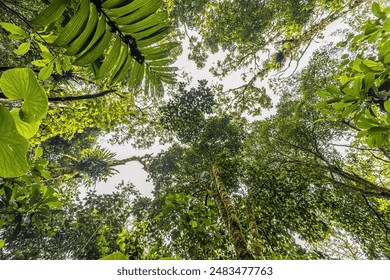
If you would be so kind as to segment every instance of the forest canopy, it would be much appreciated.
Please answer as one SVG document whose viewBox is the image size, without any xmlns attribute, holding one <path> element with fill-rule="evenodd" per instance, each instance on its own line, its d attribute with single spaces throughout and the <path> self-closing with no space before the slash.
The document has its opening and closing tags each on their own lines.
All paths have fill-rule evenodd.
<svg viewBox="0 0 390 280">
<path fill-rule="evenodd" d="M 120 259 L 141 260 L 164 259 L 390 259 L 390 7 L 386 1 L 340 0 L 277 1 L 257 0 L 210 1 L 168 0 L 0 0 L 0 259 Z M 143 196 L 132 180 L 120 183 L 111 194 L 99 192 L 95 185 L 117 175 L 117 167 L 133 161 L 141 164 L 154 188 L 150 196 Z M 120 160 L 110 149 L 110 144 L 119 144 L 127 151 L 147 150 L 154 145 L 165 145 L 158 153 L 137 154 Z M 191 62 L 208 78 L 193 84 Z M 233 87 L 227 87 L 225 81 L 232 75 L 238 76 Z M 109 144 L 100 140 L 109 135 Z M 216 63 L 210 63 L 210 57 L 217 57 Z M 179 69 L 184 58 L 187 67 Z"/>
</svg>

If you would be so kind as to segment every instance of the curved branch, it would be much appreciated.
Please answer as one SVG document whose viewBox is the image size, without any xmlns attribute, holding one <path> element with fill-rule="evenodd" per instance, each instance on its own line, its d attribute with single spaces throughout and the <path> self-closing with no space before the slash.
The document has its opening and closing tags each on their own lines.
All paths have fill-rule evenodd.
<svg viewBox="0 0 390 280">
<path fill-rule="evenodd" d="M 104 96 L 108 94 L 117 91 L 114 89 L 109 89 L 111 90 L 106 90 L 98 93 L 85 95 L 77 96 L 72 96 L 54 97 L 49 97 L 48 100 L 50 102 L 59 102 L 68 101 L 83 100 L 92 99 Z"/>
</svg>

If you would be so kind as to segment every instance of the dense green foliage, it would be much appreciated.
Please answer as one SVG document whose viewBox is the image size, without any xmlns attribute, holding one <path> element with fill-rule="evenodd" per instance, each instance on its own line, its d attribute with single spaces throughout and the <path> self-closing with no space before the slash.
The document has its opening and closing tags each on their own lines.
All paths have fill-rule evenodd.
<svg viewBox="0 0 390 280">
<path fill-rule="evenodd" d="M 18 1 L 0 0 L 0 259 L 307 259 L 390 259 L 390 8 L 380 2 L 337 0 L 282 1 L 94 0 L 40 0 Z M 133 184 L 121 182 L 112 193 L 101 194 L 94 187 L 97 182 L 105 181 L 117 173 L 116 167 L 136 160 L 142 165 L 154 187 L 151 197 L 143 197 Z M 199 68 L 205 67 L 209 56 L 218 53 L 221 59 L 209 69 L 218 81 L 200 80 L 195 88 L 180 80 L 172 63 L 180 53 L 179 39 L 190 45 L 189 59 L 194 60 Z M 99 140 L 109 133 L 111 143 L 147 148 L 158 142 L 166 144 L 167 149 L 158 153 L 119 159 Z M 339 37 L 314 51 L 310 56 L 306 52 L 329 25 L 342 20 L 351 24 L 336 32 Z M 234 72 L 242 75 L 235 88 L 224 88 L 224 79 Z M 275 105 L 274 114 L 265 119 L 261 113 Z"/>
</svg>

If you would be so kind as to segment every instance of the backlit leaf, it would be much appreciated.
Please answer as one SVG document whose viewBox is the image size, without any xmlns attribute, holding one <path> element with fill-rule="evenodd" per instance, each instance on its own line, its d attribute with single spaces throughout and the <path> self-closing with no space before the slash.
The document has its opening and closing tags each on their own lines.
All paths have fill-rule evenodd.
<svg viewBox="0 0 390 280">
<path fill-rule="evenodd" d="M 28 167 L 26 155 L 27 155 L 27 150 L 29 145 L 26 139 L 19 134 L 16 127 L 15 122 L 10 112 L 4 106 L 0 104 L 0 177 L 8 178 L 9 177 L 16 177 L 24 175 L 27 171 Z"/>
<path fill-rule="evenodd" d="M 0 79 L 0 88 L 8 99 L 15 100 L 25 99 L 20 111 L 20 116 L 23 121 L 30 122 L 36 122 L 42 119 L 46 113 L 48 108 L 48 99 L 46 94 L 42 87 L 38 83 L 33 71 L 31 69 L 23 68 L 17 68 L 4 71 Z"/>
</svg>

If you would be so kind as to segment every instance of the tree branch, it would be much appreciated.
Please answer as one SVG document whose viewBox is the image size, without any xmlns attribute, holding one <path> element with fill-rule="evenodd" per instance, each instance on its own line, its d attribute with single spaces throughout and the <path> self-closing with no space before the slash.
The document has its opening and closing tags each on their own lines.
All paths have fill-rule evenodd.
<svg viewBox="0 0 390 280">
<path fill-rule="evenodd" d="M 104 96 L 108 94 L 117 91 L 114 89 L 109 89 L 111 90 L 106 90 L 98 93 L 85 95 L 77 96 L 72 96 L 54 97 L 50 97 L 48 98 L 49 102 L 59 102 L 68 101 L 83 100 L 92 99 Z"/>
<path fill-rule="evenodd" d="M 150 157 L 154 154 L 146 154 L 143 156 L 132 156 L 124 159 L 118 160 L 113 160 L 110 164 L 110 166 L 115 166 L 128 164 L 126 163 L 133 161 L 137 161 L 141 164 L 142 164 L 145 169 L 146 169 L 147 165 L 146 160 L 150 159 Z"/>
<path fill-rule="evenodd" d="M 365 195 L 362 195 L 366 203 L 366 204 L 375 215 L 378 219 L 380 223 L 384 226 L 385 232 L 385 236 L 388 243 L 390 244 L 390 242 L 388 236 L 389 228 L 386 224 L 382 219 L 375 209 L 371 206 L 368 200 Z"/>
</svg>

